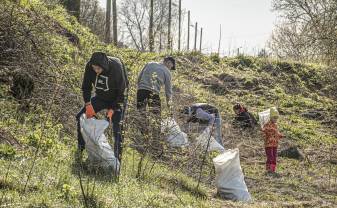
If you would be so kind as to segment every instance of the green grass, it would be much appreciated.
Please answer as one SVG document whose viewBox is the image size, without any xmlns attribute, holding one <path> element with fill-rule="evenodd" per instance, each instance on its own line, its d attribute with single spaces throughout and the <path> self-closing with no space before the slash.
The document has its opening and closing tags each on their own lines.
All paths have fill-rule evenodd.
<svg viewBox="0 0 337 208">
<path fill-rule="evenodd" d="M 30 112 L 24 113 L 17 110 L 20 104 L 8 94 L 8 83 L 0 83 L 0 129 L 13 137 L 20 143 L 20 147 L 13 147 L 7 144 L 0 144 L 0 206 L 9 207 L 84 207 L 86 202 L 90 207 L 317 207 L 333 207 L 336 203 L 336 183 L 337 171 L 334 165 L 328 162 L 334 155 L 333 148 L 337 140 L 333 130 L 318 120 L 305 119 L 300 114 L 310 109 L 322 109 L 327 116 L 337 100 L 316 88 L 319 84 L 323 85 L 327 82 L 324 77 L 324 66 L 316 65 L 307 65 L 241 56 L 234 58 L 220 58 L 215 55 L 209 57 L 196 53 L 176 53 L 178 70 L 173 73 L 174 86 L 181 91 L 175 93 L 174 109 L 178 112 L 180 108 L 193 102 L 209 102 L 216 105 L 221 111 L 224 125 L 225 144 L 229 149 L 239 145 L 242 165 L 248 188 L 254 199 L 251 204 L 224 201 L 215 197 L 216 190 L 214 184 L 201 182 L 200 188 L 196 191 L 197 179 L 186 173 L 187 166 L 176 170 L 174 166 L 156 162 L 151 172 L 147 169 L 142 178 L 135 178 L 139 155 L 129 146 L 133 131 L 127 132 L 126 145 L 123 161 L 122 174 L 118 182 L 106 176 L 89 172 L 84 165 L 82 169 L 74 163 L 74 149 L 76 145 L 74 130 L 74 108 L 81 103 L 81 93 L 80 86 L 85 63 L 94 51 L 99 50 L 121 58 L 128 68 L 131 83 L 130 98 L 130 108 L 134 107 L 136 91 L 135 81 L 139 72 L 148 61 L 160 61 L 165 54 L 140 53 L 129 49 L 119 49 L 99 42 L 97 37 L 71 17 L 60 6 L 48 6 L 36 0 L 15 10 L 15 20 L 32 28 L 34 37 L 39 37 L 39 49 L 46 54 L 41 61 L 48 64 L 46 69 L 56 75 L 53 81 L 60 85 L 65 86 L 78 97 L 72 101 L 71 111 L 65 113 L 70 116 L 64 124 L 59 121 L 59 105 L 47 101 L 33 103 Z M 282 177 L 274 178 L 265 175 L 264 170 L 265 157 L 262 138 L 258 131 L 253 133 L 237 133 L 230 124 L 233 117 L 232 106 L 237 101 L 245 103 L 254 114 L 276 105 L 282 112 L 279 123 L 280 129 L 286 136 L 286 141 L 281 142 L 280 147 L 289 142 L 300 146 L 307 155 L 304 161 L 279 158 L 278 170 Z M 79 45 L 75 45 L 57 32 L 57 28 L 50 26 L 56 23 L 79 38 Z M 231 75 L 239 84 L 233 88 L 217 78 L 225 75 Z M 212 166 L 210 155 L 203 176 L 207 177 Z M 80 173 L 87 201 L 83 197 L 80 186 L 79 172 Z M 16 5 L 6 0 L 0 6 L 10 8 Z M 155 162 L 147 157 L 146 163 L 151 165 Z M 202 82 L 206 77 L 216 82 Z M 43 29 L 42 19 L 49 27 Z M 175 157 L 171 160 L 179 163 L 179 158 Z M 192 158 L 181 158 L 181 163 L 187 160 Z M 189 100 L 183 96 L 193 96 Z M 34 156 L 37 156 L 33 169 Z M 57 101 L 62 104 L 62 97 Z"/>
</svg>

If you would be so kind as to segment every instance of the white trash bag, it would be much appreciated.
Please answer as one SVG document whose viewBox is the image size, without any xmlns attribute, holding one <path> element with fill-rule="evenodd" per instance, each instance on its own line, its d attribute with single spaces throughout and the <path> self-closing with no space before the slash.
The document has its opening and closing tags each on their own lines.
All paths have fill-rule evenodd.
<svg viewBox="0 0 337 208">
<path fill-rule="evenodd" d="M 93 164 L 98 167 L 101 167 L 106 170 L 111 170 L 115 173 L 118 173 L 119 169 L 119 161 L 115 156 L 113 151 L 104 133 L 105 129 L 109 126 L 109 122 L 105 120 L 99 120 L 92 118 L 87 120 L 85 114 L 83 114 L 80 119 L 81 132 L 84 140 L 86 149 L 88 156 L 88 160 L 90 164 Z"/>
<path fill-rule="evenodd" d="M 224 147 L 216 141 L 214 137 L 209 134 L 211 134 L 211 130 L 212 126 L 208 126 L 196 139 L 196 145 L 201 147 L 203 149 L 207 149 L 208 139 L 209 141 L 208 151 L 218 151 L 222 152 L 225 151 Z"/>
<path fill-rule="evenodd" d="M 218 193 L 222 197 L 230 200 L 248 202 L 252 200 L 244 180 L 244 176 L 241 169 L 240 163 L 239 152 L 238 148 L 231 150 L 226 150 L 225 152 L 213 159 L 213 161 L 215 168 L 216 176 L 215 181 Z"/>
<path fill-rule="evenodd" d="M 268 123 L 270 120 L 270 108 L 262 112 L 258 113 L 259 117 L 259 122 L 262 128 L 266 123 Z M 277 111 L 277 108 L 275 107 L 271 107 L 274 109 Z"/>
<path fill-rule="evenodd" d="M 167 134 L 167 141 L 171 147 L 180 147 L 187 146 L 188 144 L 188 138 L 186 133 L 182 132 L 179 126 L 175 120 L 174 118 L 168 118 L 164 120 L 163 119 L 161 126 L 161 132 Z"/>
</svg>

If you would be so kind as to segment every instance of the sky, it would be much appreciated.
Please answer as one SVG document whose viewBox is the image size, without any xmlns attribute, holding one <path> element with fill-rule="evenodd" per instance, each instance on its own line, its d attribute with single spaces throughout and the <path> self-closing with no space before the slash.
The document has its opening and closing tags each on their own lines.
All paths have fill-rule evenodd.
<svg viewBox="0 0 337 208">
<path fill-rule="evenodd" d="M 222 28 L 222 36 L 220 53 L 227 56 L 236 53 L 238 48 L 242 52 L 253 55 L 257 53 L 260 49 L 265 47 L 267 42 L 270 37 L 276 21 L 276 13 L 271 11 L 271 4 L 272 0 L 182 0 L 182 8 L 191 11 L 191 21 L 193 24 L 198 21 L 198 28 L 203 27 L 203 42 L 202 49 L 204 53 L 218 52 L 220 24 Z M 187 14 L 184 19 L 183 28 L 185 34 L 182 35 L 184 40 L 186 37 Z M 191 26 L 191 36 L 193 37 L 190 44 L 190 48 L 194 46 L 194 30 Z M 102 6 L 104 8 L 107 0 L 99 0 Z M 197 45 L 199 46 L 199 41 Z"/>
</svg>

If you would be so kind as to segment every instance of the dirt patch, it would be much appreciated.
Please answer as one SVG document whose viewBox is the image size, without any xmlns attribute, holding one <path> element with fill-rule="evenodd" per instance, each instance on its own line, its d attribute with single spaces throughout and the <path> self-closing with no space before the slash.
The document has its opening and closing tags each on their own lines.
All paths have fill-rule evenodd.
<svg viewBox="0 0 337 208">
<path fill-rule="evenodd" d="M 16 149 L 20 149 L 22 147 L 21 145 L 15 137 L 10 133 L 4 129 L 2 128 L 0 128 L 0 144 L 5 144 L 10 145 L 16 148 Z"/>
<path fill-rule="evenodd" d="M 323 120 L 324 119 L 324 115 L 323 112 L 315 110 L 309 110 L 309 111 L 302 113 L 301 116 L 309 119 L 319 120 Z"/>
</svg>

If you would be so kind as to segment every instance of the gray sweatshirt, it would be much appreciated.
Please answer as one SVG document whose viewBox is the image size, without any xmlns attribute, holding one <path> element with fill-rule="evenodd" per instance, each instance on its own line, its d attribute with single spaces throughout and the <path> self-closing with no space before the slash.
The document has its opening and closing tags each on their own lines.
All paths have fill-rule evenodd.
<svg viewBox="0 0 337 208">
<path fill-rule="evenodd" d="M 171 73 L 167 67 L 161 63 L 151 62 L 147 64 L 146 64 L 142 71 L 140 73 L 138 77 L 138 89 L 143 89 L 151 91 L 157 94 L 159 94 L 162 86 L 165 85 L 165 91 L 167 102 L 171 101 L 172 95 L 171 74 Z"/>
</svg>

